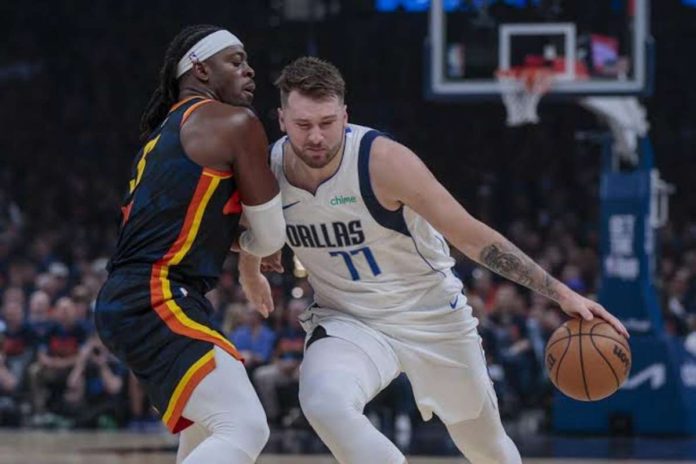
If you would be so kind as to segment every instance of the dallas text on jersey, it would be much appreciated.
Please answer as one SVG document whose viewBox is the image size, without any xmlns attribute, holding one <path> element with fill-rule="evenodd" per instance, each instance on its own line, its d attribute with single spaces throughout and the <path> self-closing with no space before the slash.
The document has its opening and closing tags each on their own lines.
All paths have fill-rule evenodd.
<svg viewBox="0 0 696 464">
<path fill-rule="evenodd" d="M 355 220 L 347 223 L 341 222 L 336 222 L 305 225 L 301 224 L 287 225 L 287 236 L 290 243 L 293 247 L 324 248 L 344 247 L 362 244 L 365 240 L 365 236 L 363 232 L 363 228 L 360 220 Z"/>
</svg>

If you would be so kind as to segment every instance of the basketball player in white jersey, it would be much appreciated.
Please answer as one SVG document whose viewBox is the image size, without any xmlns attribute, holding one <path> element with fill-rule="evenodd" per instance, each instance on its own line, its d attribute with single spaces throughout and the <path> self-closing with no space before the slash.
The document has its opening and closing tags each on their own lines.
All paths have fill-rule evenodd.
<svg viewBox="0 0 696 464">
<path fill-rule="evenodd" d="M 315 58 L 300 58 L 286 67 L 276 83 L 281 92 L 280 127 L 287 135 L 271 146 L 271 166 L 281 187 L 288 243 L 307 270 L 316 300 L 301 318 L 308 335 L 300 377 L 300 402 L 307 419 L 341 464 L 403 464 L 406 457 L 362 415 L 364 406 L 402 371 L 409 377 L 419 409 L 425 421 L 435 414 L 443 421 L 456 445 L 473 464 L 520 464 L 520 454 L 502 427 L 495 395 L 487 370 L 475 319 L 462 291 L 462 283 L 453 275 L 447 240 L 467 256 L 498 273 L 558 302 L 568 315 L 588 319 L 602 317 L 624 335 L 628 335 L 623 325 L 600 305 L 577 294 L 551 276 L 497 232 L 470 216 L 437 180 L 411 150 L 374 130 L 348 123 L 344 101 L 345 83 L 335 66 Z M 246 254 L 241 259 L 241 281 L 252 302 L 268 301 L 268 286 L 259 271 L 259 260 Z"/>
</svg>

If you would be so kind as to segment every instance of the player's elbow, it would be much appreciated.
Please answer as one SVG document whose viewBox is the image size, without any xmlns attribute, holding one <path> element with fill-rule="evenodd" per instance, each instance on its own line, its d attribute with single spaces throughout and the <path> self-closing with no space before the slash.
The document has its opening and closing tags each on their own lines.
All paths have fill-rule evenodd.
<svg viewBox="0 0 696 464">
<path fill-rule="evenodd" d="M 284 227 L 274 233 L 275 239 L 269 243 L 266 251 L 269 250 L 271 251 L 262 256 L 268 256 L 283 248 L 285 241 L 285 229 Z"/>
</svg>

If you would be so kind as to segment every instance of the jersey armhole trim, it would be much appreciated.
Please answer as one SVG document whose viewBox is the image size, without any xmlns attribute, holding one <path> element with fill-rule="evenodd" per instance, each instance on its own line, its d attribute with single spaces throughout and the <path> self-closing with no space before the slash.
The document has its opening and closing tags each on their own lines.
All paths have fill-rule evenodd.
<svg viewBox="0 0 696 464">
<path fill-rule="evenodd" d="M 184 127 L 183 126 L 192 113 L 197 109 L 206 104 L 214 101 L 210 99 L 206 99 L 195 103 L 188 108 L 186 110 L 184 113 L 180 122 L 180 127 Z"/>
<path fill-rule="evenodd" d="M 193 160 L 186 152 L 181 143 L 181 148 L 186 158 L 193 163 L 203 169 L 203 174 L 214 178 L 227 179 L 233 177 L 233 170 L 219 170 L 204 166 L 201 165 Z M 208 99 L 204 99 L 193 104 L 185 110 L 179 123 L 180 130 L 194 111 L 206 104 L 214 102 L 216 100 Z M 191 97 L 181 102 L 183 103 L 190 102 L 192 99 L 201 97 Z"/>
<path fill-rule="evenodd" d="M 225 179 L 233 177 L 233 171 L 229 170 L 228 171 L 224 171 L 213 169 L 208 167 L 204 167 L 202 172 L 206 175 L 223 179 Z"/>
<path fill-rule="evenodd" d="M 370 151 L 373 143 L 376 138 L 380 136 L 390 137 L 378 131 L 370 130 L 361 138 L 358 157 L 358 171 L 360 191 L 366 206 L 373 218 L 383 227 L 393 230 L 406 236 L 411 236 L 410 232 L 405 222 L 404 215 L 403 206 L 394 211 L 388 210 L 381 205 L 375 195 L 371 182 L 369 170 Z"/>
<path fill-rule="evenodd" d="M 197 95 L 193 95 L 195 96 L 190 96 L 179 101 L 171 106 L 169 113 L 172 113 L 185 104 L 195 99 L 198 99 L 205 98 Z"/>
</svg>

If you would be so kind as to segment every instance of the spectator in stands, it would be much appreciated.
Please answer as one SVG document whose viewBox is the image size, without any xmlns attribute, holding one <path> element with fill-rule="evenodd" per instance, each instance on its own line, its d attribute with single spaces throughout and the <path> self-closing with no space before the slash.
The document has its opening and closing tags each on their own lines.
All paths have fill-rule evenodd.
<svg viewBox="0 0 696 464">
<path fill-rule="evenodd" d="M 25 305 L 25 296 L 23 290 L 19 287 L 7 287 L 3 293 L 2 298 L 2 302 L 3 306 L 11 302 L 15 302 L 23 306 Z"/>
<path fill-rule="evenodd" d="M 53 249 L 52 241 L 49 237 L 49 234 L 44 232 L 42 233 L 38 232 L 31 245 L 31 252 L 33 261 L 35 262 L 41 272 L 45 272 L 48 271 L 50 264 L 57 259 Z"/>
<path fill-rule="evenodd" d="M 143 387 L 133 373 L 129 371 L 126 379 L 127 385 L 127 390 L 126 394 L 128 403 L 128 415 L 129 421 L 127 425 L 128 429 L 135 432 L 161 430 L 162 424 L 156 411 L 152 408 L 149 400 Z"/>
<path fill-rule="evenodd" d="M 77 361 L 80 348 L 86 340 L 87 336 L 85 328 L 77 318 L 77 310 L 71 298 L 63 297 L 57 301 L 54 311 L 54 323 L 47 332 L 45 338 L 39 346 L 37 362 L 31 366 L 29 371 L 32 393 L 32 400 L 35 414 L 41 414 L 46 412 L 48 400 L 54 400 L 59 403 L 63 395 L 68 377 Z"/>
<path fill-rule="evenodd" d="M 561 275 L 561 281 L 567 285 L 571 289 L 579 293 L 584 294 L 587 292 L 587 286 L 584 281 L 581 275 L 580 270 L 577 265 L 568 264 L 563 267 Z"/>
<path fill-rule="evenodd" d="M 276 335 L 270 328 L 263 323 L 263 316 L 247 304 L 243 316 L 243 321 L 241 325 L 233 330 L 229 338 L 236 347 L 244 359 L 245 366 L 250 376 L 256 368 L 269 362 L 273 351 Z"/>
<path fill-rule="evenodd" d="M 5 322 L 6 328 L 4 336 L 3 351 L 7 365 L 21 386 L 23 384 L 24 378 L 28 367 L 34 357 L 38 342 L 37 336 L 31 326 L 25 319 L 25 311 L 21 304 L 17 302 L 11 301 L 4 306 L 1 315 Z"/>
<path fill-rule="evenodd" d="M 485 313 L 489 313 L 494 306 L 497 287 L 493 281 L 492 273 L 486 269 L 477 267 L 472 272 L 471 289 L 469 289 L 469 296 L 477 296 L 481 299 Z"/>
<path fill-rule="evenodd" d="M 55 291 L 54 298 L 69 295 L 68 283 L 69 285 L 69 269 L 64 263 L 56 261 L 50 264 L 48 270 L 48 274 L 54 279 Z"/>
<path fill-rule="evenodd" d="M 105 281 L 108 275 L 106 269 L 106 265 L 109 259 L 103 258 L 98 258 L 91 262 L 90 268 L 83 274 L 81 283 L 88 289 L 91 296 L 91 300 L 90 303 L 93 303 L 98 293 Z"/>
<path fill-rule="evenodd" d="M 80 349 L 76 362 L 67 379 L 67 387 L 64 397 L 68 407 L 75 417 L 75 426 L 80 427 L 102 427 L 113 428 L 124 422 L 125 415 L 124 388 L 124 381 L 127 370 L 116 358 L 109 353 L 97 335 L 93 334 Z"/>
<path fill-rule="evenodd" d="M 50 296 L 45 292 L 41 290 L 36 290 L 31 295 L 29 301 L 29 307 L 28 322 L 40 341 L 44 338 L 52 324 L 52 322 L 49 317 L 49 313 L 51 308 Z"/>
<path fill-rule="evenodd" d="M 273 358 L 270 364 L 258 367 L 253 376 L 253 380 L 269 421 L 274 424 L 279 420 L 282 412 L 279 400 L 279 388 L 296 387 L 290 389 L 296 393 L 299 377 L 299 367 L 302 360 L 304 349 L 305 333 L 300 324 L 298 318 L 304 309 L 308 306 L 309 302 L 303 299 L 294 299 L 289 301 L 286 311 L 287 315 L 286 326 L 278 332 Z"/>
<path fill-rule="evenodd" d="M 71 297 L 75 304 L 76 310 L 76 318 L 84 324 L 89 333 L 94 332 L 93 320 L 93 316 L 91 312 L 91 305 L 93 298 L 88 288 L 83 285 L 79 284 L 74 286 L 70 292 Z"/>
<path fill-rule="evenodd" d="M 6 327 L 4 323 L 0 319 L 0 426 L 8 425 L 15 426 L 19 425 L 19 411 L 17 405 L 17 395 L 20 382 L 8 364 L 4 351 L 4 339 Z"/>
<path fill-rule="evenodd" d="M 496 328 L 497 337 L 500 349 L 501 360 L 508 383 L 518 400 L 528 400 L 535 389 L 539 366 L 537 364 L 532 345 L 528 335 L 526 315 L 526 307 L 524 301 L 514 285 L 509 283 L 503 283 L 499 286 L 496 296 L 496 300 L 493 312 L 490 317 Z"/>
<path fill-rule="evenodd" d="M 401 373 L 365 407 L 366 415 L 380 430 L 389 430 L 393 433 L 394 442 L 401 451 L 408 452 L 412 436 L 413 426 L 411 417 L 416 411 L 415 401 L 410 382 L 405 374 Z"/>
</svg>

